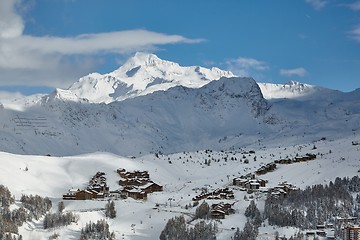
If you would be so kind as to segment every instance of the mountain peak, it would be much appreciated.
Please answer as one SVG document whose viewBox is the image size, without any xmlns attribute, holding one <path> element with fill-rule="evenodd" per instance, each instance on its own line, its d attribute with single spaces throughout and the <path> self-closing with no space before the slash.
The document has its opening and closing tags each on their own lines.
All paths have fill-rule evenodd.
<svg viewBox="0 0 360 240">
<path fill-rule="evenodd" d="M 182 86 L 190 88 L 199 88 L 214 80 L 218 80 L 222 77 L 235 77 L 230 71 L 226 71 L 216 68 L 209 69 L 197 66 L 182 67 L 177 63 L 161 59 L 155 55 L 138 51 L 134 56 L 130 58 L 120 67 L 116 70 L 110 73 L 102 75 L 103 74 L 93 73 L 81 78 L 68 89 L 75 96 L 86 99 L 90 102 L 97 103 L 101 102 L 108 103 L 151 93 L 160 90 L 164 91 L 172 87 L 178 86 Z"/>
<path fill-rule="evenodd" d="M 131 58 L 129 58 L 135 62 L 142 63 L 144 63 L 146 65 L 151 65 L 157 62 L 159 62 L 163 61 L 154 54 L 142 52 L 136 52 L 134 56 Z"/>
<path fill-rule="evenodd" d="M 306 85 L 303 83 L 301 83 L 297 81 L 292 80 L 288 82 L 287 85 L 293 86 L 302 85 Z"/>
<path fill-rule="evenodd" d="M 136 67 L 146 67 L 159 67 L 163 66 L 176 65 L 178 66 L 178 64 L 168 61 L 160 59 L 159 57 L 154 54 L 142 52 L 136 52 L 134 56 L 129 58 L 119 69 L 114 71 L 114 73 L 122 72 L 126 72 Z"/>
</svg>

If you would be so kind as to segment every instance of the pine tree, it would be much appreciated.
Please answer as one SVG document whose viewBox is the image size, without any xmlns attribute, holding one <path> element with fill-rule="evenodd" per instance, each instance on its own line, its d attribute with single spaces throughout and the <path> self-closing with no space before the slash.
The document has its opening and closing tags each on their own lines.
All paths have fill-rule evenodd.
<svg viewBox="0 0 360 240">
<path fill-rule="evenodd" d="M 105 209 L 105 216 L 111 218 L 111 219 L 116 218 L 116 212 L 115 205 L 114 201 L 110 201 L 106 204 Z"/>
<path fill-rule="evenodd" d="M 203 219 L 207 219 L 209 215 L 210 209 L 210 208 L 207 202 L 205 201 L 204 201 L 196 208 L 195 215 L 195 219 L 201 218 Z"/>
<path fill-rule="evenodd" d="M 62 201 L 61 200 L 58 204 L 58 212 L 61 213 L 62 213 L 65 208 L 64 202 Z"/>
<path fill-rule="evenodd" d="M 245 216 L 251 219 L 254 225 L 258 227 L 261 225 L 262 219 L 261 214 L 254 201 L 255 200 L 252 200 L 249 205 L 245 211 Z"/>
</svg>

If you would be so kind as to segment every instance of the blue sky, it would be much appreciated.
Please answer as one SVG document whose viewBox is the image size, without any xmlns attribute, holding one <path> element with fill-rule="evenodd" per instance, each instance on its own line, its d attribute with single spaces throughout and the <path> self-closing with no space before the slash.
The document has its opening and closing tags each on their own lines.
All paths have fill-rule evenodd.
<svg viewBox="0 0 360 240">
<path fill-rule="evenodd" d="M 65 88 L 82 76 L 95 71 L 103 73 L 112 71 L 119 67 L 126 59 L 137 51 L 153 52 L 161 58 L 177 62 L 183 65 L 199 65 L 207 67 L 215 66 L 232 71 L 241 76 L 252 76 L 258 82 L 284 83 L 293 80 L 345 91 L 350 91 L 360 87 L 360 0 L 278 0 L 274 1 L 258 0 L 180 0 L 102 0 L 0 0 L 0 91 L 19 91 L 24 94 L 39 92 L 48 92 L 55 87 Z"/>
</svg>

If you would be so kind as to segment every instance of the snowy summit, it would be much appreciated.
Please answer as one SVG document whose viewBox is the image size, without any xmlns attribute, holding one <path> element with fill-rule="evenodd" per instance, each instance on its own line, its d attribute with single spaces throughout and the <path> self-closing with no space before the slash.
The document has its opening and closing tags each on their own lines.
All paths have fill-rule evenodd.
<svg viewBox="0 0 360 240">
<path fill-rule="evenodd" d="M 75 97 L 81 99 L 86 99 L 90 102 L 95 103 L 109 103 L 115 101 L 120 101 L 129 98 L 147 94 L 161 90 L 166 90 L 172 87 L 180 85 L 191 88 L 199 88 L 213 80 L 219 79 L 222 77 L 232 77 L 235 75 L 228 71 L 224 71 L 214 67 L 210 69 L 197 66 L 183 67 L 176 63 L 160 59 L 156 55 L 139 52 L 124 63 L 120 68 L 110 73 L 106 74 L 93 73 L 81 78 L 66 90 L 68 99 L 72 99 Z M 63 98 L 67 98 L 64 94 Z"/>
</svg>

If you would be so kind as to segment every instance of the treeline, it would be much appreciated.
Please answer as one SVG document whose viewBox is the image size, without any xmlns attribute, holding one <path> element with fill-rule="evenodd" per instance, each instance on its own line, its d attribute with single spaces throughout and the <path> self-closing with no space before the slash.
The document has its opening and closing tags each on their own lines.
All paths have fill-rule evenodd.
<svg viewBox="0 0 360 240">
<path fill-rule="evenodd" d="M 65 206 L 63 201 L 60 201 L 58 204 L 58 212 L 56 213 L 47 213 L 44 218 L 43 224 L 44 228 L 45 229 L 63 226 L 69 225 L 74 222 L 76 223 L 78 220 L 78 216 L 71 212 L 63 213 Z"/>
<path fill-rule="evenodd" d="M 262 222 L 262 218 L 261 214 L 254 201 L 253 199 L 245 211 L 245 216 L 247 217 L 247 221 L 242 231 L 238 227 L 233 237 L 234 240 L 255 240 L 258 234 L 258 229 L 260 226 Z"/>
<path fill-rule="evenodd" d="M 69 225 L 74 222 L 75 224 L 78 220 L 78 216 L 72 213 L 73 212 L 68 212 L 66 213 L 47 213 L 45 216 L 43 224 L 44 228 L 45 229 Z"/>
<path fill-rule="evenodd" d="M 13 240 L 22 239 L 22 235 L 12 237 L 11 233 L 12 234 L 18 234 L 18 227 L 22 225 L 28 218 L 27 211 L 23 207 L 11 211 L 9 205 L 14 204 L 15 200 L 12 196 L 8 188 L 0 184 L 0 240 L 10 239 Z"/>
<path fill-rule="evenodd" d="M 160 240 L 175 240 L 179 239 L 184 240 L 215 240 L 218 229 L 216 224 L 211 222 L 207 223 L 203 220 L 197 223 L 192 227 L 188 226 L 183 215 L 178 217 L 175 217 L 169 220 L 160 235 Z"/>
<path fill-rule="evenodd" d="M 86 224 L 86 225 L 81 231 L 80 240 L 115 240 L 115 234 L 114 232 L 110 232 L 108 223 L 104 220 L 99 220 L 95 223 L 90 222 Z"/>
<path fill-rule="evenodd" d="M 42 198 L 41 196 L 35 195 L 30 195 L 28 196 L 23 194 L 20 200 L 22 203 L 23 207 L 27 209 L 31 220 L 33 218 L 38 221 L 40 217 L 46 214 L 46 212 L 50 210 L 52 206 L 52 202 L 51 201 L 48 197 Z"/>
<path fill-rule="evenodd" d="M 22 236 L 13 236 L 10 234 L 18 234 L 18 228 L 24 223 L 33 219 L 38 220 L 45 215 L 44 224 L 44 228 L 46 228 L 68 225 L 72 222 L 76 222 L 77 218 L 74 214 L 70 213 L 63 214 L 62 211 L 64 208 L 63 203 L 59 205 L 59 212 L 55 214 L 48 213 L 52 206 L 52 203 L 50 199 L 46 197 L 44 198 L 40 196 L 36 195 L 22 195 L 20 200 L 22 204 L 19 208 L 10 210 L 10 206 L 15 203 L 15 200 L 8 188 L 0 184 L 0 240 L 7 239 L 15 240 L 22 239 Z"/>
<path fill-rule="evenodd" d="M 322 224 L 325 222 L 333 222 L 336 216 L 342 217 L 351 216 L 359 213 L 352 210 L 359 209 L 353 200 L 352 193 L 360 191 L 360 178 L 356 176 L 350 179 L 348 178 L 336 178 L 334 182 L 330 182 L 328 185 L 314 185 L 305 189 L 291 192 L 286 197 L 281 198 L 269 195 L 265 202 L 264 217 L 268 219 L 270 225 L 285 226 L 293 226 L 302 229 L 314 228 L 318 224 Z"/>
</svg>

